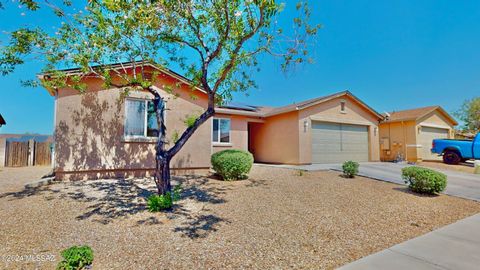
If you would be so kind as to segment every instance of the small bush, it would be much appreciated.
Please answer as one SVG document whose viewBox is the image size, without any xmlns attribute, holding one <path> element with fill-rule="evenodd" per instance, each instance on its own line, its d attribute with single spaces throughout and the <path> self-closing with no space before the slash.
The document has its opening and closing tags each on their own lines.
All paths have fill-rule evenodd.
<svg viewBox="0 0 480 270">
<path fill-rule="evenodd" d="M 447 176 L 444 174 L 430 169 L 413 166 L 402 169 L 402 177 L 406 183 L 412 191 L 420 193 L 433 194 L 438 193 L 442 191 L 446 188 L 447 182 Z"/>
<path fill-rule="evenodd" d="M 305 175 L 306 171 L 304 170 L 297 170 L 296 173 L 296 175 L 301 177 Z"/>
<path fill-rule="evenodd" d="M 181 191 L 181 187 L 182 186 L 178 185 L 174 187 L 173 191 L 173 195 L 169 192 L 168 192 L 164 195 L 157 195 L 157 194 L 149 196 L 147 200 L 147 206 L 149 211 L 152 212 L 158 212 L 164 210 L 171 209 L 173 206 L 173 202 L 178 200 L 180 199 Z"/>
<path fill-rule="evenodd" d="M 354 161 L 347 161 L 343 163 L 342 167 L 344 176 L 350 178 L 354 178 L 358 173 L 359 165 L 360 164 Z"/>
<path fill-rule="evenodd" d="M 239 150 L 225 150 L 213 154 L 211 157 L 212 166 L 216 173 L 220 175 L 224 180 L 235 180 L 244 179 L 248 178 L 248 174 L 250 171 L 253 164 L 253 156 L 251 153 Z"/>
<path fill-rule="evenodd" d="M 78 270 L 82 269 L 87 266 L 92 264 L 94 256 L 93 255 L 93 250 L 88 246 L 73 246 L 61 252 L 63 259 L 57 266 L 57 270 Z"/>
</svg>

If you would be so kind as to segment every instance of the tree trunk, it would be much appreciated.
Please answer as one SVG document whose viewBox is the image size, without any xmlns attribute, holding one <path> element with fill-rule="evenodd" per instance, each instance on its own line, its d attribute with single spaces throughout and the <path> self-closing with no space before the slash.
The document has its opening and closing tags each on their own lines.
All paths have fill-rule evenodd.
<svg viewBox="0 0 480 270">
<path fill-rule="evenodd" d="M 168 150 L 166 148 L 167 143 L 166 140 L 166 129 L 164 115 L 165 117 L 165 101 L 156 90 L 152 88 L 148 88 L 148 91 L 154 95 L 153 103 L 154 103 L 159 131 L 158 132 L 158 139 L 156 147 L 156 170 L 154 174 L 154 178 L 159 195 L 164 195 L 172 192 L 170 172 L 170 161 L 180 150 L 197 129 L 212 116 L 214 115 L 214 105 L 213 98 L 210 98 L 207 110 L 197 118 L 193 125 L 186 129 L 172 148 Z"/>
<path fill-rule="evenodd" d="M 164 195 L 171 192 L 170 173 L 170 161 L 171 159 L 166 149 L 166 129 L 164 115 L 165 117 L 165 101 L 156 90 L 149 88 L 149 90 L 154 96 L 153 104 L 154 103 L 157 120 L 158 132 L 158 139 L 156 147 L 156 169 L 154 174 L 154 178 L 157 188 L 159 195 Z"/>
<path fill-rule="evenodd" d="M 156 163 L 155 180 L 159 196 L 160 195 L 164 195 L 171 191 L 170 170 L 170 159 L 166 157 L 162 157 L 161 154 L 163 153 L 157 153 Z"/>
</svg>

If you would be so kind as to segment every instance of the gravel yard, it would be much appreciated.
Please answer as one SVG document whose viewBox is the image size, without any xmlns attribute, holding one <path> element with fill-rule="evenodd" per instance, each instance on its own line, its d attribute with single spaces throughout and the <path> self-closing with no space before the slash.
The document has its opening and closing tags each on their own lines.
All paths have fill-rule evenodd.
<svg viewBox="0 0 480 270">
<path fill-rule="evenodd" d="M 49 166 L 33 166 L 29 167 L 0 167 L 0 193 L 6 192 L 12 190 L 16 190 L 20 187 L 32 181 L 37 180 L 46 175 L 50 173 L 53 169 Z"/>
<path fill-rule="evenodd" d="M 250 180 L 235 182 L 224 182 L 204 177 L 188 177 L 176 178 L 184 187 L 183 198 L 171 213 L 150 213 L 145 210 L 145 199 L 154 189 L 151 179 L 103 180 L 59 183 L 27 190 L 18 185 L 16 191 L 0 191 L 0 256 L 17 255 L 54 254 L 56 262 L 0 262 L 0 268 L 24 269 L 28 268 L 52 269 L 59 259 L 59 251 L 72 245 L 89 244 L 95 251 L 94 269 L 223 269 L 252 268 L 261 269 L 284 268 L 331 269 L 476 213 L 480 212 L 480 203 L 447 196 L 420 196 L 410 193 L 402 186 L 363 178 L 347 179 L 340 177 L 338 172 L 309 172 L 301 176 L 294 170 L 254 166 Z"/>
</svg>

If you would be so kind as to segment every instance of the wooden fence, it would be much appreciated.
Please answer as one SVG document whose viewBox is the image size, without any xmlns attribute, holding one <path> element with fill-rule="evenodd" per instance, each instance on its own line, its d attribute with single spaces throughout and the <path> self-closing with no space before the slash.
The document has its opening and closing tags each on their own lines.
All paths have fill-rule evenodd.
<svg viewBox="0 0 480 270">
<path fill-rule="evenodd" d="M 51 164 L 51 158 L 52 158 L 51 154 L 51 150 L 50 143 L 48 142 L 35 142 L 34 153 L 34 165 L 45 166 L 47 166 Z"/>
<path fill-rule="evenodd" d="M 47 166 L 51 164 L 51 158 L 52 156 L 51 151 L 50 142 L 36 142 L 32 141 L 28 142 L 10 142 L 6 141 L 5 166 L 8 167 L 19 167 L 32 165 Z"/>
<path fill-rule="evenodd" d="M 17 167 L 28 166 L 29 146 L 28 142 L 7 142 L 6 145 L 6 167 Z"/>
</svg>

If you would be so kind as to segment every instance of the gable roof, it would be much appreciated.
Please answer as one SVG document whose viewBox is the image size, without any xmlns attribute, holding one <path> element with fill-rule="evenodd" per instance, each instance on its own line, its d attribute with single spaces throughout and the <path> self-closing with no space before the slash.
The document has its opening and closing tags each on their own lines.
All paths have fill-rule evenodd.
<svg viewBox="0 0 480 270">
<path fill-rule="evenodd" d="M 424 117 L 437 110 L 441 113 L 454 125 L 458 125 L 458 122 L 440 106 L 431 106 L 412 109 L 399 111 L 396 111 L 389 113 L 391 115 L 384 122 L 390 122 L 411 121 L 416 121 Z"/>
<path fill-rule="evenodd" d="M 311 99 L 297 103 L 281 107 L 275 108 L 265 113 L 265 117 L 276 115 L 293 111 L 298 110 L 302 110 L 318 104 L 326 102 L 330 100 L 344 96 L 348 96 L 356 101 L 363 107 L 369 111 L 380 119 L 383 119 L 383 116 L 354 95 L 349 91 L 347 90 L 325 96 Z"/>
<path fill-rule="evenodd" d="M 285 106 L 279 107 L 257 106 L 247 105 L 243 104 L 239 105 L 241 106 L 228 104 L 216 108 L 216 113 L 221 113 L 239 115 L 244 115 L 260 117 L 269 117 L 286 113 L 294 111 L 302 110 L 328 101 L 337 98 L 344 96 L 348 96 L 355 100 L 363 107 L 369 111 L 380 119 L 384 118 L 383 116 L 365 103 L 355 96 L 349 91 L 342 91 L 340 92 L 325 96 L 311 99 L 297 103 Z"/>
<path fill-rule="evenodd" d="M 189 85 L 193 85 L 191 80 L 169 69 L 156 64 L 151 62 L 142 63 L 143 66 L 147 66 L 157 70 L 182 82 Z M 104 67 L 111 70 L 120 69 L 130 69 L 135 67 L 139 62 L 130 61 L 132 62 L 125 62 L 106 65 Z M 86 74 L 79 68 L 71 68 L 67 69 L 60 69 L 59 71 L 63 72 L 67 75 L 74 76 L 72 75 L 77 75 Z M 49 73 L 42 73 L 37 75 L 37 79 L 44 80 L 49 77 Z M 47 89 L 51 96 L 55 96 L 55 89 Z M 200 91 L 206 93 L 206 91 L 198 86 L 194 88 Z M 101 64 L 96 66 L 92 66 L 92 70 L 101 67 Z"/>
<path fill-rule="evenodd" d="M 4 119 L 0 113 L 0 126 L 7 124 L 6 123 Z"/>
</svg>

